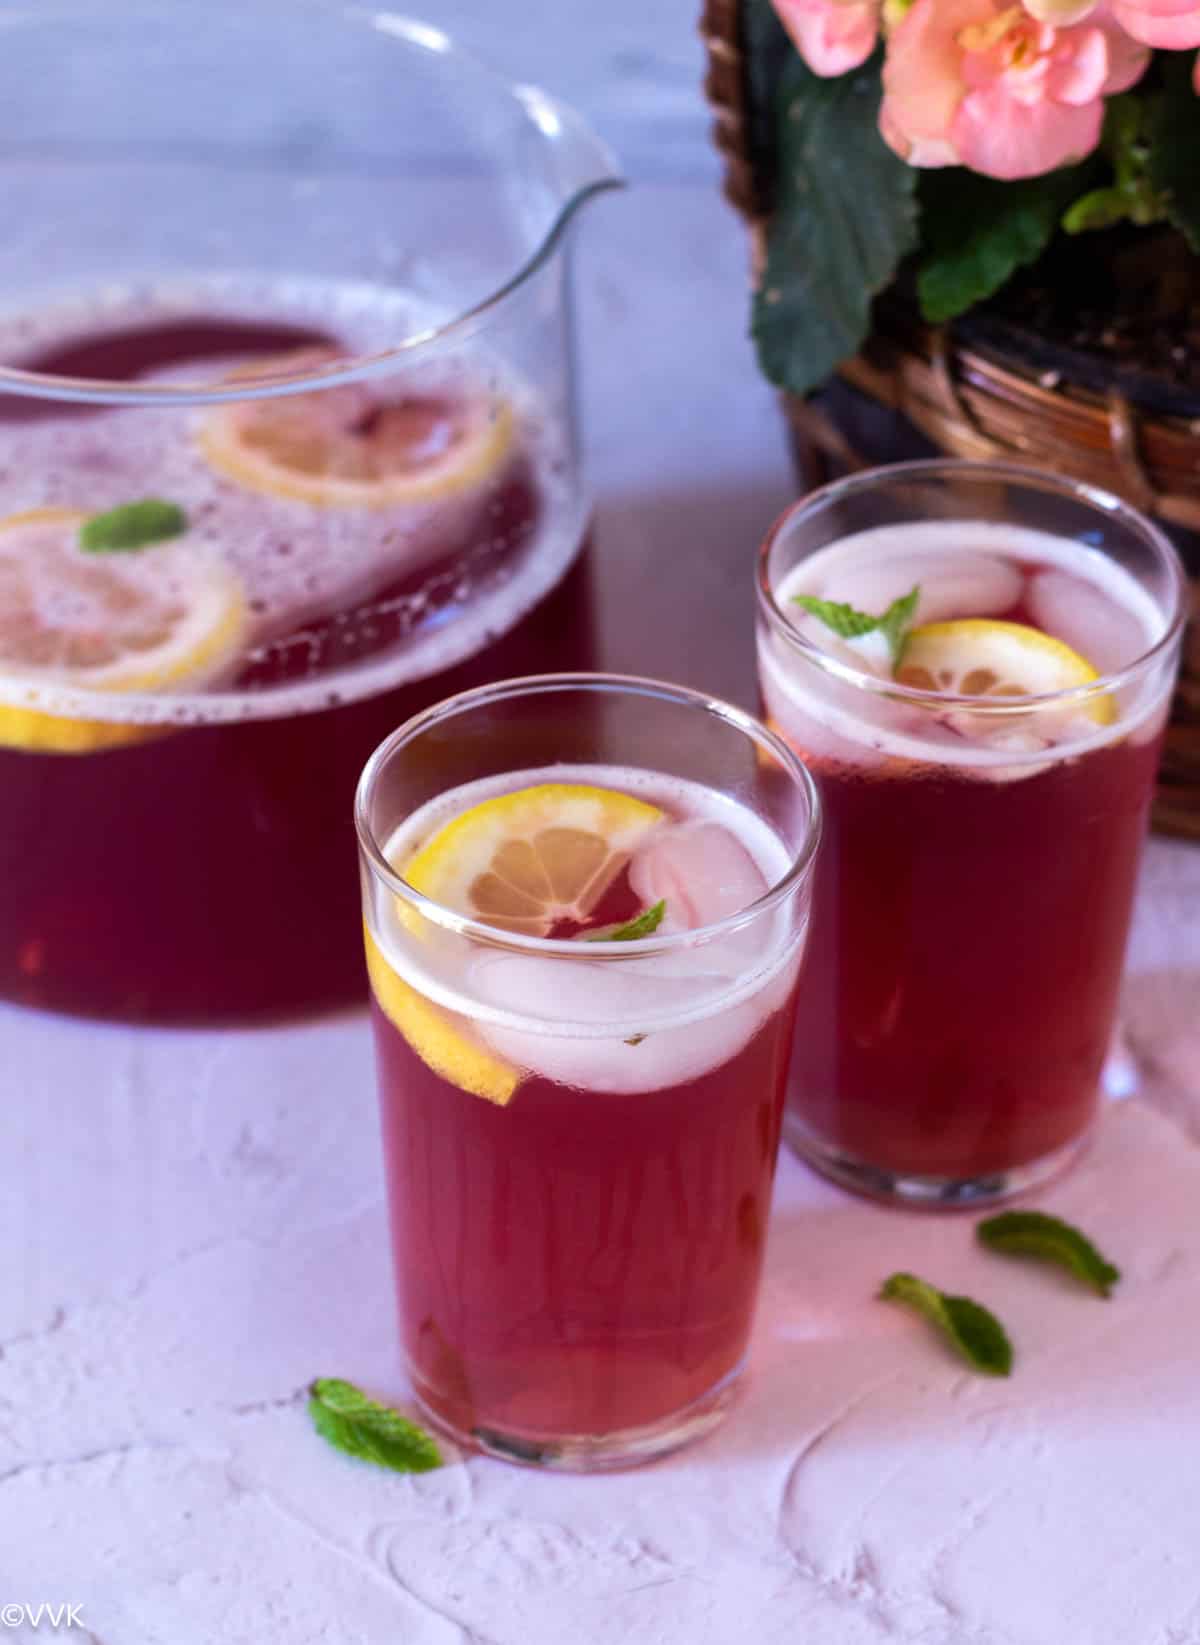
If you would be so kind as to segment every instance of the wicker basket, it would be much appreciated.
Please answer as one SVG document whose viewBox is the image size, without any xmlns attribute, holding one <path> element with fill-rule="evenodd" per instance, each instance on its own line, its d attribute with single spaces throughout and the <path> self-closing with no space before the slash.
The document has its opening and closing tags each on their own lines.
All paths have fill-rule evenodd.
<svg viewBox="0 0 1200 1645">
<path fill-rule="evenodd" d="M 932 449 L 958 456 L 1012 460 L 1104 486 L 1172 527 L 1192 573 L 1193 614 L 1160 777 L 1154 824 L 1163 831 L 1200 839 L 1200 545 L 1187 539 L 1200 531 L 1200 418 L 1140 410 L 1119 388 L 1084 387 L 1065 371 L 964 335 L 965 328 L 932 328 L 920 322 L 903 302 L 883 300 L 877 305 L 873 334 L 861 353 L 841 367 L 839 392 L 829 397 L 845 409 L 848 395 L 883 410 L 892 438 L 867 442 L 860 437 L 864 418 L 840 416 L 822 400 L 783 396 L 801 483 L 807 489 L 838 473 L 896 456 Z M 715 115 L 714 140 L 725 160 L 725 194 L 749 224 L 755 271 L 761 266 L 770 203 L 750 161 L 740 0 L 706 0 L 701 27 L 708 54 L 707 94 Z"/>
</svg>

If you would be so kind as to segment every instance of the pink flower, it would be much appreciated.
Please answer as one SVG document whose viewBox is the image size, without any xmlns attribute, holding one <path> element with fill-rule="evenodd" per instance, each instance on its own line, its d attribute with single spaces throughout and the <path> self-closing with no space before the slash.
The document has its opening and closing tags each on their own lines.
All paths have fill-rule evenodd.
<svg viewBox="0 0 1200 1645">
<path fill-rule="evenodd" d="M 1059 26 L 1033 18 L 1023 5 L 996 0 L 917 0 L 891 35 L 883 73 L 884 93 L 879 129 L 890 146 L 916 166 L 962 164 L 992 177 L 1010 179 L 1039 175 L 1085 156 L 1098 144 L 1102 124 L 1104 95 L 1131 86 L 1145 68 L 1149 53 L 1120 33 L 1102 6 L 1095 6 L 1081 23 Z"/>
<path fill-rule="evenodd" d="M 819 76 L 837 76 L 860 65 L 870 56 L 878 35 L 882 0 L 773 0 L 777 13 L 809 67 Z"/>
<path fill-rule="evenodd" d="M 1149 47 L 1171 49 L 1187 49 L 1200 45 L 1200 3 L 1196 0 L 1113 0 L 1112 11 L 1115 21 L 1135 40 Z"/>
</svg>

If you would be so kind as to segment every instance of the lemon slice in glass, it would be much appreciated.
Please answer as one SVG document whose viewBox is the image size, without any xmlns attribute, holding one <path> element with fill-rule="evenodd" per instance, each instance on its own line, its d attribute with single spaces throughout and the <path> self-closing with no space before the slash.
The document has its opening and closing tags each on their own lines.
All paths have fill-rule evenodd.
<svg viewBox="0 0 1200 1645">
<path fill-rule="evenodd" d="M 377 509 L 441 501 L 470 491 L 496 474 L 509 457 L 515 433 L 512 407 L 495 395 L 427 391 L 385 401 L 363 384 L 348 384 L 319 391 L 230 404 L 207 414 L 200 428 L 200 446 L 213 468 L 248 489 L 321 507 Z M 331 358 L 318 352 L 256 365 L 230 377 L 259 378 L 321 366 Z"/>
<path fill-rule="evenodd" d="M 627 862 L 633 847 L 664 817 L 660 808 L 618 791 L 576 784 L 540 784 L 488 799 L 447 821 L 399 870 L 411 886 L 444 906 L 510 932 L 545 936 L 560 919 L 583 923 Z M 454 1086 L 502 1106 L 508 1102 L 519 1084 L 521 1073 L 486 1050 L 473 1038 L 469 1020 L 432 1003 L 397 974 L 368 931 L 366 942 L 369 975 L 380 1008 L 426 1065 Z M 397 912 L 410 937 L 420 935 L 420 919 L 403 905 Z"/>
<path fill-rule="evenodd" d="M 911 630 L 895 680 L 916 689 L 984 698 L 1016 698 L 1046 695 L 1087 685 L 1100 678 L 1095 668 L 1082 656 L 1053 635 L 1020 623 L 986 619 L 965 619 L 930 624 Z M 1112 723 L 1117 709 L 1110 694 L 1099 694 L 1080 705 L 1080 711 L 1102 725 Z"/>
<path fill-rule="evenodd" d="M 117 693 L 201 689 L 233 665 L 244 645 L 248 622 L 241 581 L 217 556 L 183 538 L 132 552 L 86 553 L 80 547 L 80 530 L 89 516 L 67 508 L 41 508 L 0 520 L 0 678 L 47 688 L 62 687 Z M 90 752 L 143 740 L 159 728 L 128 723 L 75 719 L 0 701 L 0 746 L 59 753 Z"/>
<path fill-rule="evenodd" d="M 584 785 L 550 783 L 523 788 L 482 802 L 447 822 L 400 870 L 407 883 L 436 902 L 507 931 L 545 937 L 560 920 L 584 924 L 647 831 L 664 818 L 660 808 L 618 791 Z"/>
<path fill-rule="evenodd" d="M 487 1051 L 470 1037 L 466 1024 L 427 999 L 407 983 L 393 970 L 369 931 L 365 931 L 367 966 L 373 993 L 382 1012 L 429 1068 L 450 1084 L 502 1107 L 507 1104 L 519 1084 L 520 1072 Z"/>
</svg>

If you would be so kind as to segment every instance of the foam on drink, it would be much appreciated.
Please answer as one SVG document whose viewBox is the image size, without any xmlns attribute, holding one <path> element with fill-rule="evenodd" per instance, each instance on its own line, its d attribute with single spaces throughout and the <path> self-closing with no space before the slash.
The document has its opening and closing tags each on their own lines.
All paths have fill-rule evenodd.
<svg viewBox="0 0 1200 1645">
<path fill-rule="evenodd" d="M 477 781 L 441 796 L 410 817 L 386 844 L 385 856 L 400 867 L 453 817 L 498 795 L 541 783 L 588 784 L 618 791 L 654 803 L 668 815 L 633 855 L 629 879 L 640 896 L 664 895 L 668 905 L 661 936 L 697 928 L 696 940 L 645 953 L 626 944 L 611 944 L 591 958 L 544 953 L 537 944 L 497 932 L 494 941 L 466 938 L 426 921 L 414 922 L 387 892 L 376 889 L 374 934 L 390 965 L 408 985 L 455 1016 L 457 1026 L 524 1071 L 577 1088 L 610 1093 L 649 1092 L 699 1077 L 734 1057 L 785 999 L 795 980 L 803 932 L 797 933 L 784 910 L 750 913 L 751 906 L 786 874 L 791 856 L 769 824 L 732 798 L 691 782 L 636 768 L 564 765 Z"/>
<path fill-rule="evenodd" d="M 302 713 L 370 696 L 451 668 L 512 627 L 563 577 L 583 533 L 580 505 L 559 477 L 565 467 L 567 431 L 531 389 L 479 342 L 433 363 L 380 369 L 361 388 L 336 391 L 388 398 L 425 392 L 490 397 L 511 407 L 516 426 L 514 451 L 529 469 L 538 511 L 531 538 L 516 556 L 498 557 L 489 541 L 487 487 L 419 504 L 377 509 L 322 507 L 241 487 L 207 462 L 199 437 L 211 407 L 143 406 L 81 414 L 76 410 L 6 423 L 0 466 L 0 517 L 48 504 L 99 512 L 151 493 L 178 503 L 189 517 L 189 543 L 221 555 L 243 581 L 251 624 L 246 657 L 265 658 L 286 638 L 303 655 L 305 625 L 334 615 L 370 641 L 372 623 L 401 638 L 346 668 L 288 672 L 283 682 L 252 689 L 95 696 L 62 686 L 0 676 L 0 700 L 74 717 L 178 723 L 201 723 Z M 17 364 L 71 338 L 128 333 L 200 315 L 277 327 L 283 320 L 337 337 L 341 350 L 355 357 L 378 356 L 437 319 L 415 296 L 358 284 L 222 279 L 157 286 L 116 286 L 48 309 L 0 317 L 0 361 Z M 145 380 L 213 382 L 246 360 L 240 356 L 147 373 Z M 468 536 L 480 515 L 479 548 L 440 564 L 439 547 Z M 375 596 L 401 579 L 403 591 L 375 604 Z"/>
<path fill-rule="evenodd" d="M 1169 673 L 1152 671 L 1133 684 L 1119 677 L 1163 636 L 1166 622 L 1157 604 L 1128 572 L 1084 544 L 1049 533 L 988 521 L 962 520 L 884 526 L 844 538 L 797 564 L 775 591 L 775 602 L 801 636 L 829 658 L 831 667 L 802 661 L 780 636 L 763 627 L 759 647 L 762 688 L 768 714 L 805 754 L 883 772 L 894 762 L 946 765 L 992 780 L 1008 780 L 1046 769 L 1045 753 L 1063 748 L 1072 758 L 1125 737 L 1148 741 L 1160 732 L 1168 706 Z M 916 585 L 921 586 L 915 625 L 972 617 L 1004 619 L 1015 611 L 1086 658 L 1103 675 L 1117 675 L 1110 689 L 1117 711 L 1106 725 L 1073 704 L 1034 709 L 1011 699 L 1011 712 L 969 713 L 949 705 L 942 714 L 889 688 L 892 668 L 882 636 L 848 644 L 792 602 L 799 593 L 847 603 L 877 613 Z"/>
</svg>

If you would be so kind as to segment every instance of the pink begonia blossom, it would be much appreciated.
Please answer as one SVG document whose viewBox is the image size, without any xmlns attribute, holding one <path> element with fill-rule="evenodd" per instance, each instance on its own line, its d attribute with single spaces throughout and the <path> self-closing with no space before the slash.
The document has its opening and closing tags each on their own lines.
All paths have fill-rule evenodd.
<svg viewBox="0 0 1200 1645">
<path fill-rule="evenodd" d="M 1117 29 L 1104 6 L 1097 6 L 1082 23 L 1059 27 L 1036 19 L 1021 5 L 995 0 L 917 0 L 891 34 L 884 69 L 880 130 L 890 147 L 917 166 L 961 164 L 984 174 L 1007 180 L 1042 174 L 1089 154 L 1099 142 L 1106 94 L 1126 89 L 1140 77 L 1150 54 Z"/>
<path fill-rule="evenodd" d="M 1149 47 L 1169 49 L 1188 49 L 1200 45 L 1200 0 L 1112 0 L 1112 14 L 1116 22 L 1135 40 Z"/>
<path fill-rule="evenodd" d="M 838 76 L 862 64 L 872 54 L 879 31 L 881 0 L 774 0 L 776 11 L 804 60 L 815 73 L 822 76 Z"/>
</svg>

